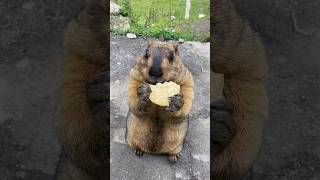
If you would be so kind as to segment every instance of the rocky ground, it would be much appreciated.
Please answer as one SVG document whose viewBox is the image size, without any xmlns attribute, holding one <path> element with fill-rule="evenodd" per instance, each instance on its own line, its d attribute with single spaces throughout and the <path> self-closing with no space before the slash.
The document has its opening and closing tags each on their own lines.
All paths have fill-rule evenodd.
<svg viewBox="0 0 320 180">
<path fill-rule="evenodd" d="M 111 39 L 111 96 L 111 161 L 111 179 L 119 180 L 122 179 L 146 179 L 201 179 L 209 179 L 209 163 L 210 155 L 209 142 L 210 138 L 209 132 L 210 128 L 209 109 L 209 85 L 210 81 L 209 72 L 209 59 L 210 47 L 209 43 L 204 44 L 200 43 L 183 43 L 180 48 L 182 58 L 187 66 L 193 74 L 195 83 L 195 97 L 193 107 L 190 115 L 189 128 L 181 158 L 175 165 L 171 166 L 168 161 L 166 156 L 160 155 L 156 156 L 147 154 L 139 159 L 130 148 L 125 144 L 126 117 L 128 109 L 127 102 L 127 97 L 128 77 L 129 71 L 136 61 L 138 56 L 143 53 L 149 39 L 142 39 L 142 38 L 131 40 L 126 38 L 113 36 Z"/>
</svg>

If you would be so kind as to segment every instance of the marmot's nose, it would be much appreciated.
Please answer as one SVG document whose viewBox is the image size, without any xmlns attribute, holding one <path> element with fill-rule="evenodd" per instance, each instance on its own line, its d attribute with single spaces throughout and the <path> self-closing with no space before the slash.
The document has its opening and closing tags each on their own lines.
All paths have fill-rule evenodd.
<svg viewBox="0 0 320 180">
<path fill-rule="evenodd" d="M 152 79 L 152 77 L 155 78 L 161 77 L 163 74 L 162 69 L 157 67 L 151 67 L 149 71 L 149 75 Z"/>
</svg>

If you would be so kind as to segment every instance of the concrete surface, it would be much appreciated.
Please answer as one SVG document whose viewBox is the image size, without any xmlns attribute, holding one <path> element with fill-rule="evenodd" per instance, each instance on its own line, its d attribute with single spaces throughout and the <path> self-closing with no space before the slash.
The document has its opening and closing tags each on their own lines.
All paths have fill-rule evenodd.
<svg viewBox="0 0 320 180">
<path fill-rule="evenodd" d="M 0 180 L 50 180 L 55 176 L 57 163 L 59 159 L 60 151 L 60 146 L 56 138 L 53 127 L 55 104 L 54 99 L 55 83 L 59 75 L 63 55 L 62 46 L 62 33 L 66 22 L 77 14 L 81 0 L 76 0 L 72 2 L 44 0 L 4 0 L 0 2 L 0 43 L 0 156 Z"/>
<path fill-rule="evenodd" d="M 320 58 L 319 54 L 320 46 L 320 10 L 320 0 L 308 0 L 304 1 L 292 0 L 265 0 L 261 1 L 251 0 L 234 0 L 237 8 L 242 16 L 248 19 L 253 27 L 261 36 L 264 42 L 266 48 L 270 74 L 269 73 L 268 90 L 270 102 L 270 116 L 265 126 L 263 143 L 256 163 L 247 179 L 252 180 L 313 180 L 320 179 L 320 116 L 319 112 L 320 108 Z"/>
<path fill-rule="evenodd" d="M 210 132 L 209 105 L 209 60 L 210 46 L 208 42 L 207 44 L 195 43 L 190 44 L 184 43 L 180 48 L 180 53 L 185 64 L 193 74 L 195 83 L 195 97 L 192 110 L 190 114 L 189 128 L 181 158 L 178 161 L 175 165 L 171 166 L 167 160 L 167 156 L 162 155 L 150 155 L 146 154 L 140 158 L 136 156 L 132 150 L 125 144 L 126 117 L 128 109 L 127 102 L 127 95 L 128 77 L 129 71 L 136 61 L 138 56 L 142 53 L 147 46 L 148 39 L 139 38 L 135 40 L 131 40 L 124 37 L 117 37 L 113 36 L 111 39 L 111 81 L 110 85 L 111 91 L 111 156 L 111 179 L 117 180 L 128 179 L 154 180 L 173 179 L 209 179 L 210 143 L 209 130 Z"/>
<path fill-rule="evenodd" d="M 9 58 L 10 61 L 1 61 L 0 66 L 0 138 L 0 180 L 22 179 L 35 180 L 51 179 L 54 175 L 60 152 L 60 146 L 57 142 L 53 127 L 55 105 L 54 100 L 55 82 L 57 78 L 61 60 L 62 60 L 62 48 L 57 39 L 53 39 L 54 43 L 41 42 L 39 41 L 23 55 L 15 55 Z"/>
</svg>

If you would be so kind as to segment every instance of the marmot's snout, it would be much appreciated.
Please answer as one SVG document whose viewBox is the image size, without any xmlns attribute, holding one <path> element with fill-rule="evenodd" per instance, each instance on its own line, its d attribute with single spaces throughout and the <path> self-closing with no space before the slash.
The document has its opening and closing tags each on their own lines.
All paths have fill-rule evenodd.
<svg viewBox="0 0 320 180">
<path fill-rule="evenodd" d="M 158 58 L 154 58 L 153 63 L 149 71 L 149 80 L 154 84 L 159 83 L 163 83 L 164 81 L 162 77 L 163 75 L 163 71 L 161 65 L 162 61 L 162 57 Z"/>
<path fill-rule="evenodd" d="M 149 73 L 149 80 L 153 83 L 162 83 L 164 81 L 162 77 L 163 73 L 161 68 L 157 68 L 151 67 Z"/>
</svg>

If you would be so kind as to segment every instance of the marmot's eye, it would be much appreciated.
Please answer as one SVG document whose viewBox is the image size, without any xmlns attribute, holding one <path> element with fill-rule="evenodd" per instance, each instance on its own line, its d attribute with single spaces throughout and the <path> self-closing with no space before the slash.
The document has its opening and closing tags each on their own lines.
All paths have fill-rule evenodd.
<svg viewBox="0 0 320 180">
<path fill-rule="evenodd" d="M 144 58 L 147 59 L 148 59 L 149 55 L 149 49 L 145 49 Z"/>
<path fill-rule="evenodd" d="M 169 51 L 168 59 L 171 64 L 174 60 L 175 58 L 173 51 Z"/>
</svg>

